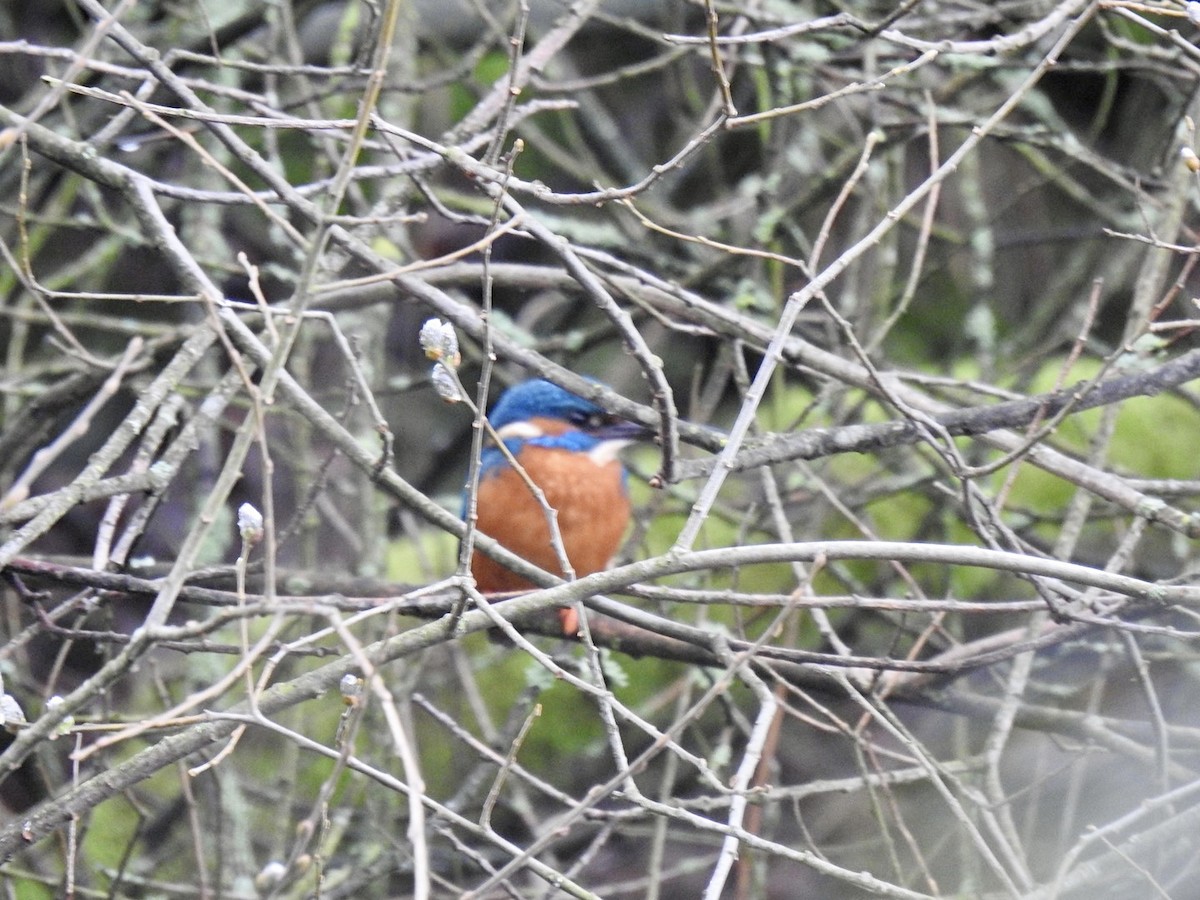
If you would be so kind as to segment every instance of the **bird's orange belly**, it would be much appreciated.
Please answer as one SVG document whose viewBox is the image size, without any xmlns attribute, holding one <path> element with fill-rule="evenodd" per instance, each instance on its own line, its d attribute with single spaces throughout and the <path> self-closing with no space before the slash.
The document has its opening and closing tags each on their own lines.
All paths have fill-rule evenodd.
<svg viewBox="0 0 1200 900">
<path fill-rule="evenodd" d="M 577 578 L 605 569 L 618 550 L 631 515 L 620 462 L 614 460 L 599 466 L 584 454 L 527 445 L 519 459 L 530 479 L 544 492 L 546 503 L 556 511 L 557 528 L 568 560 Z M 479 484 L 477 528 L 516 554 L 553 574 L 564 575 L 552 542 L 546 509 L 515 470 L 505 465 L 485 474 Z M 477 551 L 472 558 L 472 573 L 480 590 L 487 592 L 513 591 L 532 588 L 531 583 Z"/>
</svg>

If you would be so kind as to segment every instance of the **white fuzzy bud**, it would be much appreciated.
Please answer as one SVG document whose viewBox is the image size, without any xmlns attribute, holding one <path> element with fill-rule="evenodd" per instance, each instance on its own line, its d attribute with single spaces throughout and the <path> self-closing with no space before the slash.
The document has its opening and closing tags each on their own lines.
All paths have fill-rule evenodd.
<svg viewBox="0 0 1200 900">
<path fill-rule="evenodd" d="M 244 503 L 238 508 L 237 519 L 237 524 L 239 532 L 244 542 L 251 544 L 257 543 L 263 538 L 264 522 L 262 514 L 251 503 Z"/>
<path fill-rule="evenodd" d="M 462 362 L 456 333 L 452 324 L 436 318 L 426 320 L 419 333 L 419 342 L 427 357 L 432 360 L 442 362 L 455 369 Z"/>
</svg>

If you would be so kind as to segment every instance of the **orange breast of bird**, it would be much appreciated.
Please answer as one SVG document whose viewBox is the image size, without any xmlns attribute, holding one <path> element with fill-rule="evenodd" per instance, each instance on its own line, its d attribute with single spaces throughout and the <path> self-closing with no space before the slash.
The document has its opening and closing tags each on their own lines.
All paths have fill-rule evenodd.
<svg viewBox="0 0 1200 900">
<path fill-rule="evenodd" d="M 577 578 L 605 569 L 617 551 L 631 516 L 622 464 L 616 458 L 599 464 L 585 453 L 525 444 L 517 458 L 529 477 L 543 491 L 547 504 L 557 511 L 557 525 L 568 560 Z M 552 573 L 563 575 L 554 549 L 545 510 L 515 469 L 506 464 L 496 466 L 482 476 L 478 487 L 478 529 L 519 556 Z M 487 593 L 531 589 L 533 584 L 477 551 L 472 558 L 472 573 L 480 590 Z"/>
</svg>

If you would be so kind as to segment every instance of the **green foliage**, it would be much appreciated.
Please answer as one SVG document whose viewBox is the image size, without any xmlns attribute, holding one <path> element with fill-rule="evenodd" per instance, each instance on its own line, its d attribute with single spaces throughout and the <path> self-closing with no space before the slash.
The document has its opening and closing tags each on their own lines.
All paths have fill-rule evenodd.
<svg viewBox="0 0 1200 900">
<path fill-rule="evenodd" d="M 509 61 L 506 53 L 496 50 L 482 55 L 473 72 L 473 76 L 469 83 L 455 83 L 451 88 L 449 108 L 449 115 L 454 122 L 460 121 L 474 108 L 480 92 L 507 74 Z"/>
<path fill-rule="evenodd" d="M 87 860 L 89 869 L 93 871 L 115 870 L 128 850 L 129 842 L 134 839 L 138 826 L 138 817 L 124 798 L 115 798 L 111 801 L 96 806 L 89 817 L 82 844 L 83 858 Z"/>
<path fill-rule="evenodd" d="M 478 667 L 477 678 L 484 700 L 495 721 L 504 721 L 530 688 L 537 688 L 536 703 L 542 710 L 528 730 L 518 757 L 522 765 L 547 778 L 559 773 L 579 754 L 587 755 L 604 752 L 604 729 L 594 701 L 567 682 L 557 680 L 539 663 L 518 652 L 498 651 L 484 635 L 472 635 L 466 641 L 470 655 Z M 659 695 L 664 685 L 680 673 L 679 665 L 656 659 L 641 659 L 605 652 L 602 661 L 607 686 L 619 701 L 636 709 Z M 456 775 L 444 765 L 459 744 L 439 729 L 423 729 L 420 744 L 427 767 L 424 773 L 432 788 L 457 788 Z M 579 655 L 577 675 L 586 680 L 592 680 Z M 458 705 L 453 691 L 441 699 L 450 709 Z"/>
<path fill-rule="evenodd" d="M 1112 440 L 1104 456 L 1121 471 L 1139 478 L 1163 479 L 1195 477 L 1195 463 L 1192 451 L 1200 437 L 1200 413 L 1192 403 L 1169 393 L 1155 396 L 1137 397 L 1122 403 L 1118 411 Z M 1076 490 L 1075 486 L 1028 464 L 1021 464 L 1011 495 L 1012 505 L 1046 515 L 1060 513 Z M 1052 441 L 1058 448 L 1076 457 L 1086 459 L 1103 417 L 1110 414 L 1101 408 L 1072 415 L 1056 428 Z M 1100 373 L 1100 364 L 1093 359 L 1079 362 L 1065 377 L 1060 377 L 1061 365 L 1047 363 L 1035 377 L 1031 390 L 1040 393 L 1054 389 L 1057 384 L 1082 386 Z M 1004 468 L 992 479 L 997 483 L 1008 476 L 1009 468 Z M 1107 378 L 1121 373 L 1118 368 L 1109 372 Z"/>
<path fill-rule="evenodd" d="M 387 579 L 400 583 L 415 584 L 428 583 L 447 576 L 456 569 L 459 542 L 456 537 L 449 533 L 423 528 L 413 536 L 407 536 L 387 542 L 385 569 Z"/>
<path fill-rule="evenodd" d="M 0 872 L 0 881 L 5 889 L 12 892 L 11 896 L 16 900 L 54 900 L 56 893 L 53 886 L 35 878 L 7 872 Z"/>
</svg>

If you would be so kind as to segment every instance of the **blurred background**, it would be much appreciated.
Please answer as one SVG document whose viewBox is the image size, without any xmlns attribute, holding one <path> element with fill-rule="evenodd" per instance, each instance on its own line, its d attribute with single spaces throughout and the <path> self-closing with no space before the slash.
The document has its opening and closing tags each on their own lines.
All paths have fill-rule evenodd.
<svg viewBox="0 0 1200 900">
<path fill-rule="evenodd" d="M 1194 896 L 1196 789 L 1194 525 L 1200 416 L 1194 386 L 1197 27 L 1190 4 L 1113 2 L 575 2 L 37 2 L 0 5 L 0 491 L 4 696 L 48 729 L 41 737 L 8 717 L 0 764 L 0 877 L 9 896 L 1069 897 Z M 644 618 L 600 617 L 584 646 L 557 635 L 552 614 L 521 620 L 529 645 L 444 628 L 460 597 L 457 518 L 472 458 L 475 415 L 438 397 L 416 332 L 435 315 L 456 325 L 466 396 L 485 403 L 525 377 L 598 378 L 613 412 L 656 426 L 667 413 L 683 425 L 680 447 L 646 443 L 627 454 L 635 522 L 617 563 L 666 558 L 693 515 L 704 521 L 686 550 L 726 550 L 715 563 L 608 595 Z M 834 540 L 905 544 L 895 560 L 823 556 L 747 565 L 743 548 Z M 1100 582 L 1040 578 L 968 564 L 979 547 L 1088 567 Z M 710 507 L 693 510 L 725 437 L 744 411 L 747 448 Z M 234 521 L 246 501 L 267 512 L 268 541 L 248 548 Z M 137 634 L 158 597 L 177 595 L 164 633 Z M 1101 574 L 1139 578 L 1146 591 L 1115 589 Z"/>
</svg>

